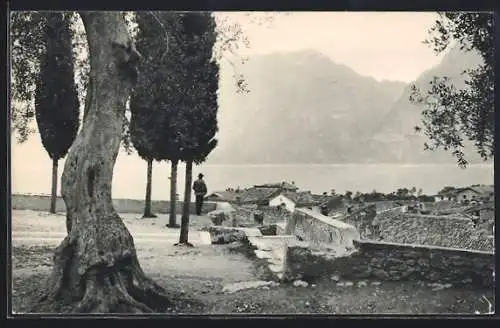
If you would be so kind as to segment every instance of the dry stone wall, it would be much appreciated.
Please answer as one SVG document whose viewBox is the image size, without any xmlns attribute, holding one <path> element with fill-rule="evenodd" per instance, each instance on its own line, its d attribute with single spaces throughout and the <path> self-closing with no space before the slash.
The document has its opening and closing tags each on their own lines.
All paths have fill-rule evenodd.
<svg viewBox="0 0 500 328">
<path fill-rule="evenodd" d="M 395 243 L 425 245 L 456 248 L 487 251 L 494 251 L 494 239 L 489 237 L 487 232 L 482 229 L 476 229 L 470 218 L 456 215 L 452 216 L 419 215 L 415 214 L 405 214 L 394 211 L 389 211 L 378 214 L 373 223 L 376 228 L 377 233 L 372 235 L 369 239 Z"/>
<path fill-rule="evenodd" d="M 263 225 L 270 225 L 275 224 L 281 222 L 285 222 L 292 214 L 284 209 L 279 210 L 275 207 L 260 207 L 249 205 L 240 205 L 242 206 L 233 205 L 234 210 L 231 214 L 232 219 L 227 222 L 227 226 L 228 225 L 234 221 L 235 226 L 249 227 L 258 225 L 254 218 L 254 214 L 260 214 L 263 218 Z"/>
<path fill-rule="evenodd" d="M 492 252 L 471 251 L 447 248 L 366 241 L 354 241 L 355 251 L 345 256 L 339 256 L 330 249 L 324 248 L 315 248 L 296 245 L 288 247 L 285 262 L 285 279 L 290 280 L 296 279 L 313 280 L 337 275 L 346 280 L 367 279 L 373 279 L 385 281 L 393 281 L 416 280 L 438 283 L 450 283 L 454 285 L 471 285 L 489 288 L 493 288 L 494 284 L 493 274 L 495 265 L 495 256 Z"/>
</svg>

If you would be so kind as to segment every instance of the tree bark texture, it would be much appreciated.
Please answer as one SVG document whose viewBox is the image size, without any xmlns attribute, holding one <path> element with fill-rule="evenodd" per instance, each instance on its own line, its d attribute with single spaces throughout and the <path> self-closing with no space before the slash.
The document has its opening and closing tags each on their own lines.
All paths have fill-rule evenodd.
<svg viewBox="0 0 500 328">
<path fill-rule="evenodd" d="M 58 159 L 53 159 L 52 162 L 52 179 L 51 194 L 50 213 L 51 213 L 55 214 L 56 212 L 57 190 L 58 180 Z"/>
<path fill-rule="evenodd" d="M 170 189 L 170 201 L 169 218 L 169 222 L 167 226 L 173 228 L 177 228 L 179 227 L 176 221 L 176 216 L 177 188 L 177 174 L 178 162 L 177 160 L 173 160 L 172 162 L 171 160 L 171 166 Z"/>
<path fill-rule="evenodd" d="M 143 217 L 146 218 L 153 218 L 157 216 L 152 213 L 151 200 L 152 186 L 152 182 L 153 160 L 149 159 L 147 162 L 147 181 L 146 188 L 145 201 L 145 205 Z"/>
<path fill-rule="evenodd" d="M 193 161 L 187 161 L 186 163 L 185 182 L 184 199 L 182 215 L 181 220 L 181 225 L 179 243 L 185 245 L 190 245 L 188 241 L 189 223 L 189 219 L 191 199 L 192 170 Z"/>
<path fill-rule="evenodd" d="M 163 289 L 145 275 L 139 264 L 132 236 L 113 207 L 111 189 L 114 166 L 119 150 L 126 99 L 135 81 L 135 64 L 140 57 L 132 44 L 122 12 L 81 12 L 89 46 L 91 87 L 87 92 L 87 116 L 66 160 L 62 177 L 61 192 L 67 208 L 67 225 L 68 235 L 56 249 L 54 256 L 54 266 L 47 285 L 47 292 L 33 307 L 33 312 L 61 312 L 57 304 L 61 304 L 75 312 L 84 313 L 138 313 L 160 311 L 169 305 Z"/>
</svg>

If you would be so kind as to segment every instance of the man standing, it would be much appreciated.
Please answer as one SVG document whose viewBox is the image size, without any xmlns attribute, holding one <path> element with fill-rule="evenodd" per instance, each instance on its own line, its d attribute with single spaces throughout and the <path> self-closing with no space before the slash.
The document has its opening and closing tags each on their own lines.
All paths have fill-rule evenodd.
<svg viewBox="0 0 500 328">
<path fill-rule="evenodd" d="M 195 193 L 196 201 L 196 215 L 200 216 L 201 214 L 203 203 L 204 196 L 205 196 L 207 192 L 207 188 L 205 183 L 203 179 L 204 176 L 201 172 L 198 176 L 198 179 L 194 181 L 193 185 L 193 189 Z"/>
</svg>

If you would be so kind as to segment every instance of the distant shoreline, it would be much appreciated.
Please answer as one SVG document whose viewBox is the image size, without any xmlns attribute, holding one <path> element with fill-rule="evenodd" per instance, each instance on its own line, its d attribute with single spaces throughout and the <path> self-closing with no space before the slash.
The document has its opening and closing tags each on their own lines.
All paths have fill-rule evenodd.
<svg viewBox="0 0 500 328">
<path fill-rule="evenodd" d="M 330 164 L 314 163 L 288 163 L 284 164 L 266 163 L 252 164 L 238 163 L 234 164 L 228 163 L 204 163 L 200 166 L 206 167 L 217 166 L 240 166 L 255 167 L 290 166 L 389 166 L 412 167 L 454 167 L 458 167 L 458 164 L 450 164 L 428 163 L 403 163 L 405 164 L 397 163 L 334 163 Z M 470 164 L 465 168 L 472 167 L 493 167 L 495 163 L 480 163 L 476 164 Z"/>
<path fill-rule="evenodd" d="M 15 192 L 17 193 L 11 193 L 11 198 L 14 197 L 35 197 L 46 198 L 50 198 L 51 196 L 50 194 L 38 193 L 19 193 Z M 132 198 L 121 197 L 115 198 L 113 196 L 112 200 L 115 201 L 133 201 L 144 202 L 144 199 Z M 161 199 L 151 199 L 152 202 L 169 202 L 169 200 Z M 57 195 L 56 198 L 62 201 L 63 201 L 62 196 L 63 195 Z M 176 202 L 183 203 L 182 199 L 178 200 Z M 204 202 L 213 203 L 210 201 L 206 201 Z M 194 204 L 194 201 L 191 202 Z"/>
</svg>

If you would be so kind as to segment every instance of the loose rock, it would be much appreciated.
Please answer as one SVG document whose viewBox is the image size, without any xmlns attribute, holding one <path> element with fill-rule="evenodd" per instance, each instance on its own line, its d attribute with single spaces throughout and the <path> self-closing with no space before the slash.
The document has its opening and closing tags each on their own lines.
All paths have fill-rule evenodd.
<svg viewBox="0 0 500 328">
<path fill-rule="evenodd" d="M 373 281 L 375 282 L 371 282 L 371 285 L 376 286 L 380 286 L 381 284 L 381 282 L 377 281 Z"/>
<path fill-rule="evenodd" d="M 448 283 L 444 284 L 438 283 L 433 283 L 428 285 L 431 287 L 433 287 L 432 290 L 433 291 L 438 291 L 450 288 L 452 287 L 452 284 Z"/>
<path fill-rule="evenodd" d="M 340 281 L 340 277 L 337 275 L 332 275 L 330 279 L 336 282 Z"/>
<path fill-rule="evenodd" d="M 293 286 L 296 287 L 307 287 L 308 285 L 308 283 L 304 281 L 300 280 L 297 280 L 293 282 Z"/>
<path fill-rule="evenodd" d="M 359 281 L 357 284 L 358 287 L 366 287 L 367 285 L 368 284 L 364 281 Z"/>
<path fill-rule="evenodd" d="M 223 293 L 228 293 L 228 294 L 236 292 L 242 290 L 246 289 L 257 288 L 267 286 L 273 286 L 274 282 L 270 281 L 243 281 L 245 282 L 241 282 L 225 285 L 222 290 Z"/>
</svg>

